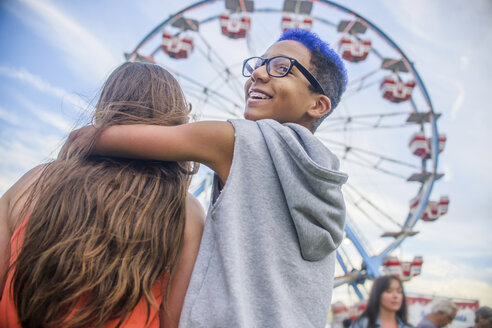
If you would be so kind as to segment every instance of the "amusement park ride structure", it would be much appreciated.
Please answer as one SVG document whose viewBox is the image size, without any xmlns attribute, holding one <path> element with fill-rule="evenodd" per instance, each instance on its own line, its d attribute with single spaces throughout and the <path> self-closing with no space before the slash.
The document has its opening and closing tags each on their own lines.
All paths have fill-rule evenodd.
<svg viewBox="0 0 492 328">
<path fill-rule="evenodd" d="M 238 63 L 228 64 L 223 55 L 230 47 L 225 47 L 222 42 L 235 42 L 233 48 L 242 43 L 243 50 L 255 55 L 254 42 L 271 34 L 267 43 L 272 43 L 282 30 L 296 27 L 312 30 L 324 37 L 331 30 L 332 44 L 346 62 L 349 78 L 348 88 L 336 113 L 320 126 L 317 133 L 322 141 L 340 157 L 344 171 L 356 180 L 343 187 L 347 205 L 346 241 L 337 252 L 337 259 L 341 273 L 335 279 L 335 287 L 348 283 L 359 297 L 364 298 L 358 287 L 367 279 L 373 279 L 383 273 L 397 274 L 405 281 L 421 273 L 423 258 L 417 255 L 410 261 L 401 260 L 392 254 L 406 239 L 418 233 L 414 228 L 419 220 L 432 222 L 448 212 L 449 199 L 442 195 L 438 201 L 429 200 L 434 183 L 444 175 L 438 172 L 438 155 L 445 149 L 446 136 L 438 133 L 437 122 L 440 114 L 434 112 L 430 97 L 420 76 L 412 62 L 392 39 L 373 23 L 354 11 L 332 1 L 324 0 L 298 1 L 284 0 L 282 8 L 262 7 L 274 3 L 243 0 L 202 0 L 190 5 L 170 16 L 157 26 L 129 53 L 125 54 L 127 60 L 156 62 L 173 72 L 183 85 L 187 98 L 192 99 L 193 109 L 208 119 L 215 116 L 211 112 L 225 112 L 227 118 L 239 117 L 243 101 L 238 80 L 239 72 Z M 387 193 L 377 197 L 364 185 L 357 185 L 363 178 L 356 179 L 360 169 L 352 169 L 352 164 L 370 171 L 364 176 L 382 175 L 394 182 L 383 183 Z M 394 181 L 417 184 L 417 194 L 405 198 L 409 205 L 396 204 L 400 211 L 392 210 L 390 205 L 398 188 Z M 371 237 L 363 234 L 371 229 L 361 229 L 358 225 L 364 218 L 383 230 L 377 239 L 388 240 L 380 251 L 374 251 L 366 244 Z M 216 74 L 210 83 L 199 83 L 193 76 L 201 76 L 197 70 L 208 64 Z M 206 175 L 194 184 L 193 193 L 198 196 L 210 189 L 210 176 Z M 401 145 L 390 148 L 412 128 L 418 130 L 411 135 L 408 145 L 410 152 L 403 154 Z M 397 131 L 390 135 L 374 137 L 374 147 L 368 147 L 368 138 L 363 131 L 379 134 L 385 131 Z M 354 260 L 349 248 L 357 252 L 360 265 L 353 265 Z M 264 26 L 276 26 L 273 33 L 265 33 Z M 352 98 L 365 98 L 354 106 Z M 262 30 L 255 30 L 255 24 L 262 25 Z M 215 34 L 213 40 L 208 35 L 213 29 Z M 187 66 L 178 67 L 180 62 L 188 62 Z M 383 147 L 377 142 L 388 143 L 388 147 Z M 388 229 L 388 225 L 395 226 L 397 231 Z M 222 80 L 222 85 L 217 85 L 216 80 Z M 343 137 L 332 137 L 339 132 Z M 212 43 L 220 39 L 219 46 Z M 406 207 L 406 213 L 402 214 L 402 207 Z M 389 147 L 386 153 L 381 151 Z"/>
</svg>

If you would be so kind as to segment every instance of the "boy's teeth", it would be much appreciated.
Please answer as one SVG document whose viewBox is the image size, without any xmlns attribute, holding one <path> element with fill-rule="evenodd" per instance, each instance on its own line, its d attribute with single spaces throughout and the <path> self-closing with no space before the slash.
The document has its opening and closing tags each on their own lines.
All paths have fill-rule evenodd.
<svg viewBox="0 0 492 328">
<path fill-rule="evenodd" d="M 262 93 L 256 92 L 251 92 L 250 95 L 250 97 L 258 99 L 269 99 L 270 97 Z"/>
</svg>

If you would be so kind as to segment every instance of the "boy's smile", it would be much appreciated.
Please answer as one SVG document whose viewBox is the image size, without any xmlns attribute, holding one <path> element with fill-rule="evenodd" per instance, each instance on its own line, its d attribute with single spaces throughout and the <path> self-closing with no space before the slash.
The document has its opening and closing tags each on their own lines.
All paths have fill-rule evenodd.
<svg viewBox="0 0 492 328">
<path fill-rule="evenodd" d="M 248 103 L 256 103 L 268 100 L 272 98 L 270 95 L 258 88 L 251 88 L 249 91 L 249 96 L 247 99 Z"/>
<path fill-rule="evenodd" d="M 261 119 L 274 119 L 281 123 L 292 122 L 300 124 L 309 128 L 313 119 L 307 112 L 316 102 L 316 94 L 309 89 L 310 83 L 302 73 L 296 67 L 292 67 L 291 71 L 284 77 L 273 77 L 268 74 L 266 68 L 266 64 L 255 69 L 251 76 L 245 83 L 245 94 L 246 106 L 244 116 L 247 119 L 255 121 Z M 311 55 L 307 48 L 299 42 L 290 40 L 278 42 L 271 46 L 262 57 L 267 58 L 282 55 L 294 58 L 305 67 L 309 70 Z"/>
</svg>

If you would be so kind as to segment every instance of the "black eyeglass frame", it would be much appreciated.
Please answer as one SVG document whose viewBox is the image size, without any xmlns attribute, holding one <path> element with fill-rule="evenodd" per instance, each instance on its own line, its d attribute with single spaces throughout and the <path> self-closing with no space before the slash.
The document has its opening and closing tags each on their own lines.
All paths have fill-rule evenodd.
<svg viewBox="0 0 492 328">
<path fill-rule="evenodd" d="M 296 66 L 299 70 L 306 78 L 314 88 L 316 92 L 326 95 L 326 94 L 320 83 L 317 80 L 305 67 L 294 58 L 282 55 L 278 55 L 280 56 L 276 56 L 269 58 L 264 58 L 256 56 L 250 57 L 243 61 L 242 75 L 245 77 L 250 77 L 254 70 L 266 64 L 266 69 L 268 74 L 273 77 L 283 77 L 287 75 L 291 70 L 293 66 Z M 286 58 L 290 60 L 290 65 L 288 70 L 284 74 L 280 75 L 274 75 L 270 73 L 270 62 L 276 58 Z M 261 61 L 261 64 L 255 68 L 254 68 L 249 65 L 252 69 L 249 76 L 245 74 L 245 70 L 247 62 L 255 57 Z"/>
</svg>

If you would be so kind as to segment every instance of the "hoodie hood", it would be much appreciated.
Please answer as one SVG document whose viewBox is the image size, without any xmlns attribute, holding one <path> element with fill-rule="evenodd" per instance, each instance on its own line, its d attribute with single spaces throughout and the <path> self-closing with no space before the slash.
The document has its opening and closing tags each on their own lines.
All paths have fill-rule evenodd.
<svg viewBox="0 0 492 328">
<path fill-rule="evenodd" d="M 292 123 L 281 124 L 273 120 L 262 120 L 257 123 L 263 135 L 279 178 L 289 211 L 297 233 L 301 254 L 304 260 L 317 261 L 324 258 L 338 247 L 342 240 L 346 213 L 341 187 L 346 182 L 348 177 L 345 173 L 339 172 L 339 161 L 334 154 L 330 151 L 307 129 L 300 125 Z"/>
</svg>

